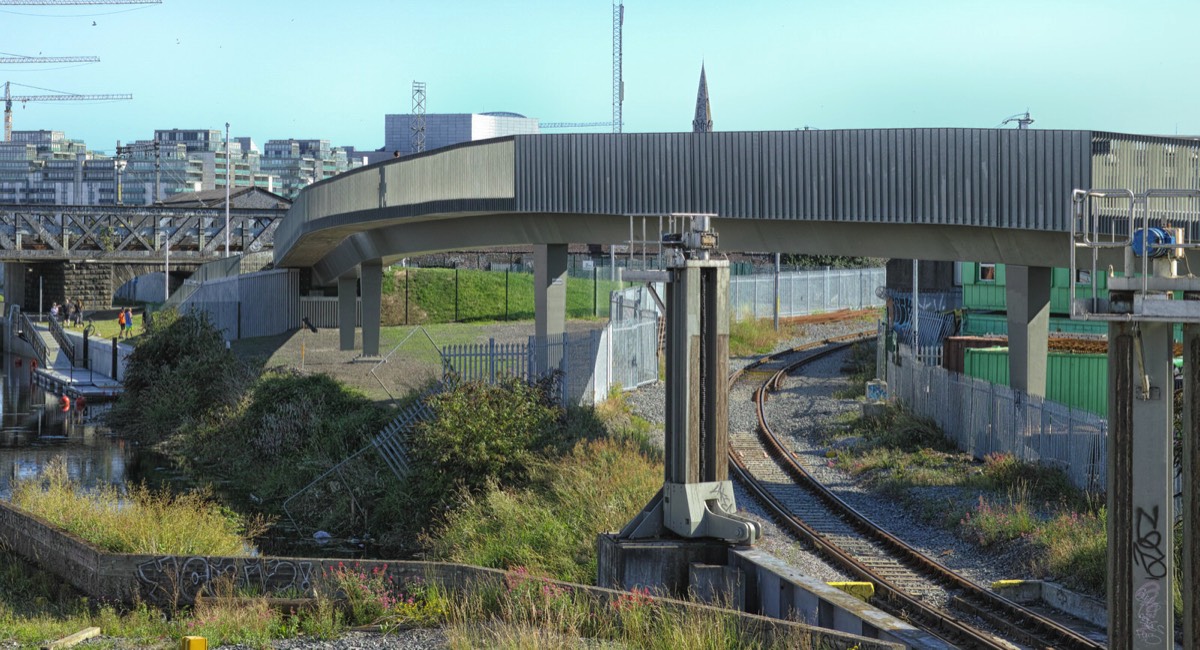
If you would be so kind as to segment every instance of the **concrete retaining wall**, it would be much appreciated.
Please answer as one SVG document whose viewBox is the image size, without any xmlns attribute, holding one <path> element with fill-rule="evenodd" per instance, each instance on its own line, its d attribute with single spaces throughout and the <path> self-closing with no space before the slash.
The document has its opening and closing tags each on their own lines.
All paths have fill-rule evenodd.
<svg viewBox="0 0 1200 650">
<path fill-rule="evenodd" d="M 0 543 L 94 598 L 107 598 L 129 603 L 136 599 L 161 605 L 190 603 L 214 581 L 226 580 L 236 587 L 266 594 L 308 594 L 345 561 L 333 559 L 258 557 L 157 556 L 105 553 L 37 518 L 0 501 Z M 481 586 L 504 586 L 508 572 L 450 563 L 364 560 L 351 563 L 358 569 L 370 573 L 378 568 L 402 583 L 415 579 L 440 584 L 454 592 Z M 738 614 L 743 629 L 770 634 L 800 634 L 809 637 L 813 647 L 839 649 L 898 650 L 902 645 L 749 614 Z M 575 592 L 585 592 L 604 605 L 618 601 L 627 592 L 556 581 L 544 581 Z M 703 605 L 668 599 L 656 599 L 663 607 L 730 613 Z"/>
</svg>

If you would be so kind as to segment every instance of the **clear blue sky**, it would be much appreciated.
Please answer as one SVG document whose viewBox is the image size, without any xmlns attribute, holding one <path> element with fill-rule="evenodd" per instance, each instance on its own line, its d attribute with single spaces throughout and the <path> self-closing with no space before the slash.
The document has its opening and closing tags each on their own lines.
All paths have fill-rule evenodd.
<svg viewBox="0 0 1200 650">
<path fill-rule="evenodd" d="M 428 83 L 428 113 L 512 111 L 547 121 L 606 121 L 611 119 L 612 5 L 606 0 L 324 0 L 164 0 L 161 5 L 50 7 L 0 5 L 0 52 L 24 55 L 97 55 L 102 63 L 83 66 L 0 65 L 0 80 L 75 93 L 133 93 L 132 102 L 47 102 L 14 106 L 14 129 L 59 129 L 97 149 L 110 151 L 117 140 L 148 139 L 154 128 L 222 128 L 228 120 L 233 136 L 252 136 L 260 145 L 270 138 L 321 138 L 365 149 L 382 147 L 384 114 L 410 112 L 412 80 Z M 707 69 L 715 130 L 781 130 L 797 128 L 995 127 L 1005 118 L 1029 108 L 1036 128 L 1105 130 L 1154 134 L 1200 134 L 1200 41 L 1193 30 L 1200 21 L 1200 1 L 1016 0 L 852 0 L 788 1 L 628 0 L 624 32 L 625 132 L 689 131 L 701 62 Z M 17 87 L 13 94 L 44 94 L 41 90 Z"/>
</svg>

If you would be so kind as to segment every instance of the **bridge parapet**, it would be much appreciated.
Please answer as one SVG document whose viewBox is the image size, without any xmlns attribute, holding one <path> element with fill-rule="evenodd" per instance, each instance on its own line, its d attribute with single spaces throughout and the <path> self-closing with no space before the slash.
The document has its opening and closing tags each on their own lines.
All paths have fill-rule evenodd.
<svg viewBox="0 0 1200 650">
<path fill-rule="evenodd" d="M 173 260 L 184 262 L 205 262 L 223 257 L 225 252 L 226 229 L 225 209 L 150 207 L 1 205 L 0 204 L 0 261 L 82 261 L 141 262 L 162 259 L 168 250 Z M 274 234 L 285 212 L 281 210 L 234 209 L 229 212 L 228 228 L 230 253 L 257 252 L 273 245 Z"/>
</svg>

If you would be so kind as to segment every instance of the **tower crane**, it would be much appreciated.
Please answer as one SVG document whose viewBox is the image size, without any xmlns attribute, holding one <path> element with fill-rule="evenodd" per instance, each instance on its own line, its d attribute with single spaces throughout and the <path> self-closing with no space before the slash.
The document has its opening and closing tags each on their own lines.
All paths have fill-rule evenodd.
<svg viewBox="0 0 1200 650">
<path fill-rule="evenodd" d="M 0 5 L 28 5 L 51 6 L 88 5 L 107 5 L 112 4 L 116 5 L 133 4 L 161 4 L 161 0 L 0 0 Z"/>
<path fill-rule="evenodd" d="M 132 99 L 132 94 L 125 93 L 121 94 L 73 94 L 12 96 L 10 87 L 12 82 L 5 82 L 4 91 L 4 142 L 11 142 L 12 122 L 12 101 L 26 102 L 33 101 L 90 101 L 113 100 L 127 100 Z"/>
<path fill-rule="evenodd" d="M 9 56 L 5 57 L 0 57 L 0 64 L 44 63 L 95 63 L 100 61 L 99 57 L 93 56 L 44 57 L 38 56 Z"/>
</svg>

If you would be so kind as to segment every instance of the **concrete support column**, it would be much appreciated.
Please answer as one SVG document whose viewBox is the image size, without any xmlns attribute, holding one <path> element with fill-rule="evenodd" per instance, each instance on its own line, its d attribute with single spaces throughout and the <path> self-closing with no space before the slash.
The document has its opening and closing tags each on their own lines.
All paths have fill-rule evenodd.
<svg viewBox="0 0 1200 650">
<path fill-rule="evenodd" d="M 357 279 L 353 274 L 338 278 L 337 282 L 338 294 L 338 316 L 340 343 L 340 350 L 346 351 L 355 350 L 355 337 L 357 317 L 357 304 L 358 294 Z"/>
<path fill-rule="evenodd" d="M 1200 324 L 1184 324 L 1183 337 L 1183 429 L 1181 433 L 1183 442 L 1182 475 L 1183 508 L 1182 519 L 1184 548 L 1182 553 L 1183 565 L 1183 648 L 1200 648 L 1200 596 L 1194 586 L 1200 584 Z"/>
<path fill-rule="evenodd" d="M 382 260 L 376 259 L 363 262 L 360 266 L 361 274 L 362 323 L 363 357 L 374 357 L 379 356 L 379 349 L 381 317 L 382 281 Z"/>
<path fill-rule="evenodd" d="M 1174 648 L 1174 617 L 1173 596 L 1174 566 L 1173 542 L 1174 502 L 1173 440 L 1174 382 L 1172 368 L 1172 323 L 1157 322 L 1111 322 L 1109 328 L 1109 393 L 1107 573 L 1108 577 L 1109 649 Z"/>
<path fill-rule="evenodd" d="M 1050 304 L 1051 268 L 1007 265 L 1006 296 L 1008 319 L 1010 386 L 1031 395 L 1044 396 L 1046 392 L 1046 377 Z"/>
<path fill-rule="evenodd" d="M 18 262 L 4 262 L 4 282 L 3 286 L 4 298 L 4 306 L 18 304 L 26 311 L 30 311 L 25 296 L 25 264 Z"/>
<path fill-rule="evenodd" d="M 538 372 L 544 372 L 559 367 L 563 353 L 562 347 L 548 347 L 547 342 L 560 341 L 565 330 L 566 288 L 568 256 L 566 243 L 534 246 L 535 337 L 538 344 L 536 361 Z"/>
</svg>

